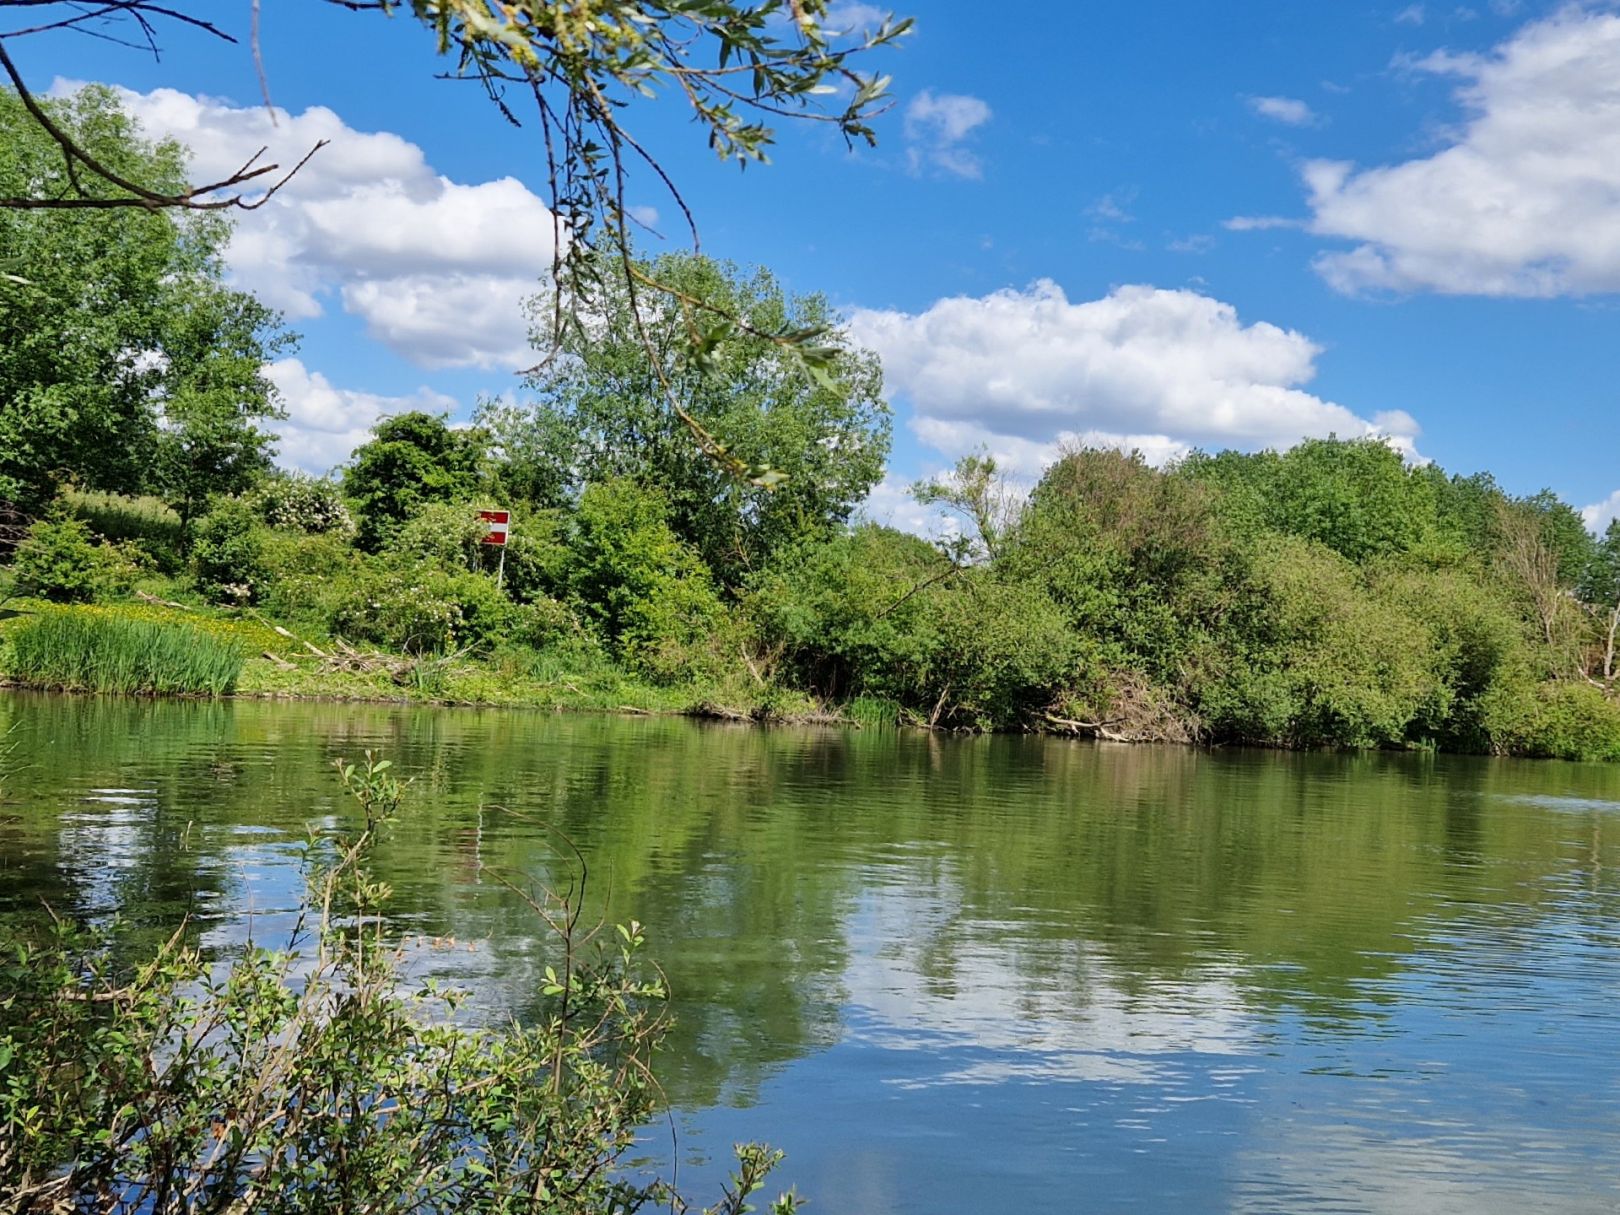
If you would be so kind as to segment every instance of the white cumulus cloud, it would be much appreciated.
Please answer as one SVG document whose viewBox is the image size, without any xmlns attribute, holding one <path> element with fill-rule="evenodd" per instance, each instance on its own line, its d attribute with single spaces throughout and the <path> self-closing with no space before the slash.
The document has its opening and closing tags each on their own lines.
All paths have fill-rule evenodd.
<svg viewBox="0 0 1620 1215">
<path fill-rule="evenodd" d="M 1368 419 L 1302 388 L 1314 377 L 1320 348 L 1302 334 L 1264 322 L 1244 323 L 1232 305 L 1190 291 L 1126 285 L 1097 300 L 1071 302 L 1056 283 L 1044 279 L 1023 290 L 1002 290 L 986 296 L 942 299 L 920 313 L 864 309 L 850 315 L 853 338 L 882 357 L 888 391 L 910 402 L 913 429 L 921 440 L 951 459 L 984 445 L 1012 472 L 1036 476 L 1064 441 L 1138 449 L 1160 464 L 1195 447 L 1284 448 L 1306 437 L 1379 435 L 1413 459 L 1417 425 L 1409 415 L 1393 410 Z"/>
<path fill-rule="evenodd" d="M 1616 490 L 1603 500 L 1583 508 L 1580 513 L 1589 530 L 1601 536 L 1611 523 L 1620 518 L 1620 490 Z"/>
<path fill-rule="evenodd" d="M 278 461 L 283 466 L 317 474 L 324 473 L 346 460 L 355 447 L 367 440 L 369 430 L 381 416 L 416 410 L 441 414 L 455 409 L 457 402 L 452 398 L 424 387 L 407 396 L 393 397 L 337 388 L 320 372 L 310 370 L 298 358 L 287 358 L 267 365 L 264 372 L 278 390 L 289 417 L 274 427 L 280 437 Z"/>
<path fill-rule="evenodd" d="M 1375 289 L 1536 298 L 1620 291 L 1620 15 L 1610 9 L 1575 6 L 1528 25 L 1486 55 L 1434 54 L 1414 65 L 1419 70 L 1456 78 L 1466 120 L 1436 153 L 1400 163 L 1364 169 L 1339 161 L 1312 161 L 1303 169 L 1316 233 L 1357 242 L 1351 249 L 1320 255 L 1316 267 L 1334 287 L 1347 293 Z"/>
<path fill-rule="evenodd" d="M 1280 96 L 1256 96 L 1248 99 L 1249 106 L 1259 116 L 1291 126 L 1305 126 L 1316 122 L 1316 114 L 1304 100 Z"/>
<path fill-rule="evenodd" d="M 541 199 L 512 177 L 470 184 L 453 181 L 432 169 L 420 147 L 390 132 L 356 132 L 328 107 L 312 107 L 297 114 L 160 89 L 145 94 L 120 89 L 123 102 L 152 135 L 172 137 L 193 149 L 193 180 L 217 180 L 235 171 L 254 150 L 267 146 L 265 161 L 291 166 L 320 139 L 329 143 L 262 209 L 239 218 L 226 256 L 232 279 L 295 319 L 319 316 L 334 303 L 363 320 L 369 334 L 410 360 L 427 367 L 517 368 L 531 360 L 520 303 L 550 264 L 554 245 L 553 216 Z M 56 92 L 73 87 L 71 82 L 57 81 Z"/>
<path fill-rule="evenodd" d="M 992 111 L 988 104 L 977 97 L 946 93 L 936 94 L 926 88 L 911 100 L 905 111 L 904 129 L 908 144 L 908 160 L 914 172 L 929 166 L 955 176 L 977 179 L 982 175 L 982 165 L 977 155 L 969 145 L 973 133 L 991 119 Z"/>
<path fill-rule="evenodd" d="M 865 3 L 852 2 L 848 3 L 836 3 L 830 6 L 822 23 L 824 29 L 834 34 L 851 35 L 878 30 L 882 25 L 887 14 L 884 9 Z"/>
</svg>

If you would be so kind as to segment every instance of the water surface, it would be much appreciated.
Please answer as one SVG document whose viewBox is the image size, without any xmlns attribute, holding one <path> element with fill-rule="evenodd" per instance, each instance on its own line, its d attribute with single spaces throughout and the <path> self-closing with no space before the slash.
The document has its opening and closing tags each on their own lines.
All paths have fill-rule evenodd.
<svg viewBox="0 0 1620 1215">
<path fill-rule="evenodd" d="M 1620 1210 L 1620 768 L 1411 755 L 1310 755 L 1099 746 L 1054 740 L 714 727 L 682 721 L 322 705 L 166 703 L 14 696 L 0 701 L 0 728 L 16 720 L 19 763 L 0 804 L 0 912 L 19 915 L 42 900 L 87 918 L 123 910 L 133 947 L 191 914 L 212 942 L 274 937 L 301 892 L 297 850 L 309 827 L 350 816 L 328 765 L 372 747 L 414 777 L 406 820 L 379 856 L 402 928 L 441 940 L 429 963 L 471 985 L 485 1008 L 524 1012 L 549 945 L 496 873 L 543 881 L 567 876 L 555 842 L 562 831 L 588 859 L 593 896 L 612 918 L 640 918 L 671 980 L 679 1019 L 660 1072 L 678 1111 L 646 1151 L 679 1159 L 684 1182 L 711 1179 L 736 1139 L 767 1139 L 790 1153 L 782 1174 L 826 1212 L 1595 1212 Z"/>
</svg>

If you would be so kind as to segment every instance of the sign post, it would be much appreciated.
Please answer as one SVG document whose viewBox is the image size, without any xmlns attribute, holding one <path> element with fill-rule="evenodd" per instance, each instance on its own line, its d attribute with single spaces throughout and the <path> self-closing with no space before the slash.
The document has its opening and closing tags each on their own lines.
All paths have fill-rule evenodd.
<svg viewBox="0 0 1620 1215">
<path fill-rule="evenodd" d="M 481 542 L 487 545 L 494 545 L 500 547 L 500 556 L 497 577 L 497 587 L 503 586 L 505 553 L 510 531 L 510 511 L 492 509 L 479 511 L 479 517 L 485 524 L 486 530 Z"/>
</svg>

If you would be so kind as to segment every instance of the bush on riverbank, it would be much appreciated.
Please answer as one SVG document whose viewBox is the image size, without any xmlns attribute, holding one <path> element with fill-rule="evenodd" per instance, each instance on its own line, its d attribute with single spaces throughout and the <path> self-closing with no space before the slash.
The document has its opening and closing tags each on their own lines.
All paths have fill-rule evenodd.
<svg viewBox="0 0 1620 1215">
<path fill-rule="evenodd" d="M 664 979 L 642 956 L 644 933 L 634 921 L 611 931 L 585 928 L 583 873 L 568 899 L 535 895 L 535 914 L 552 928 L 554 948 L 532 1017 L 523 1025 L 476 1026 L 462 992 L 409 979 L 409 949 L 384 919 L 390 890 L 369 869 L 374 843 L 393 823 L 402 792 L 387 766 L 368 755 L 364 766 L 338 764 L 357 810 L 351 826 L 311 837 L 306 856 L 307 889 L 293 937 L 278 951 L 252 944 L 210 958 L 183 925 L 151 959 L 121 958 L 104 936 L 50 916 L 36 931 L 8 931 L 0 941 L 0 1008 L 27 1011 L 0 1022 L 0 1208 L 10 1211 L 94 1210 L 109 1215 L 198 1215 L 217 1210 L 415 1212 L 424 1215 L 597 1215 L 668 1201 L 673 1209 L 691 1210 L 665 1183 L 620 1165 L 657 1105 L 651 1059 L 666 1031 Z M 760 1146 L 742 1145 L 733 1184 L 714 1211 L 739 1215 L 780 1157 Z M 777 1215 L 790 1215 L 798 1204 L 789 1194 L 772 1205 Z"/>
<path fill-rule="evenodd" d="M 45 612 L 10 631 L 6 673 L 12 680 L 30 687 L 103 693 L 221 696 L 234 691 L 245 661 L 245 651 L 237 644 L 188 625 L 130 618 L 120 614 L 87 609 L 65 609 Z"/>
<path fill-rule="evenodd" d="M 71 517 L 36 520 L 14 551 L 10 570 L 16 592 L 57 603 L 89 603 L 118 597 L 127 594 L 136 577 L 136 565 L 128 551 L 109 543 L 97 543 L 85 523 Z"/>
</svg>

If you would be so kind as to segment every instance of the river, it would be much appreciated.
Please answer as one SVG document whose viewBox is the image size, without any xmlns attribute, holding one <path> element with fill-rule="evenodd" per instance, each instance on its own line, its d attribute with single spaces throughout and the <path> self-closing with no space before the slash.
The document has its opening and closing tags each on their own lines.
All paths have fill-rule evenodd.
<svg viewBox="0 0 1620 1215">
<path fill-rule="evenodd" d="M 828 1214 L 987 1212 L 1595 1212 L 1620 1210 L 1620 768 L 1411 754 L 1330 755 L 1108 746 L 1035 738 L 711 726 L 679 720 L 316 704 L 142 702 L 13 695 L 0 699 L 0 729 L 15 721 L 16 765 L 0 805 L 0 914 L 48 902 L 89 918 L 122 911 L 133 948 L 192 914 L 212 944 L 275 936 L 301 892 L 297 850 L 309 827 L 349 815 L 329 765 L 371 747 L 412 778 L 404 820 L 377 856 L 402 930 L 440 940 L 431 962 L 473 989 L 482 1007 L 524 1013 L 547 943 L 496 873 L 563 881 L 559 831 L 587 858 L 594 906 L 642 921 L 673 988 L 677 1024 L 659 1068 L 675 1114 L 647 1135 L 646 1157 L 679 1159 L 683 1181 L 704 1190 L 739 1139 L 765 1139 L 789 1154 L 780 1174 Z"/>
</svg>

